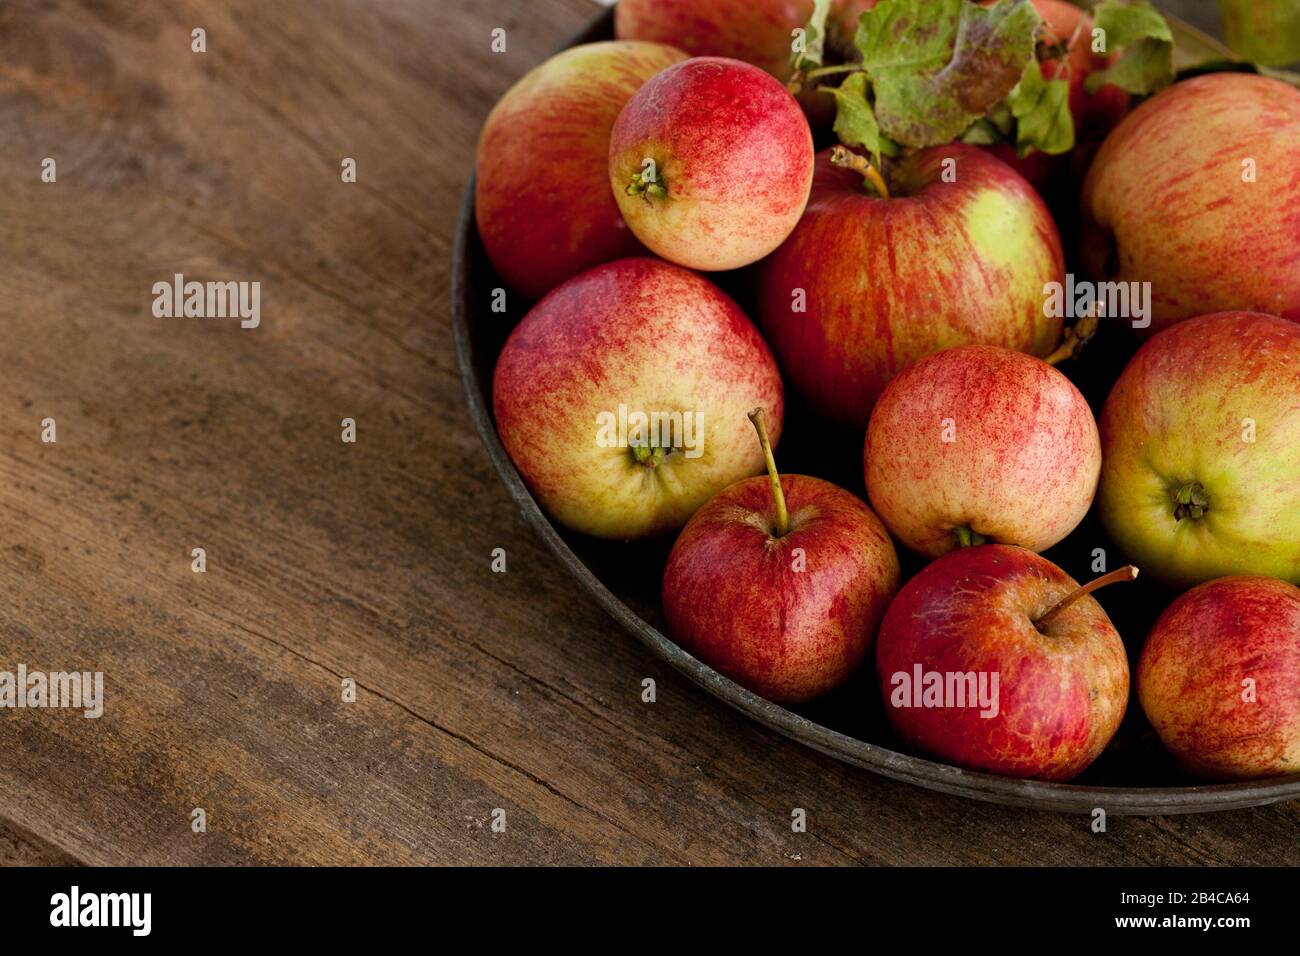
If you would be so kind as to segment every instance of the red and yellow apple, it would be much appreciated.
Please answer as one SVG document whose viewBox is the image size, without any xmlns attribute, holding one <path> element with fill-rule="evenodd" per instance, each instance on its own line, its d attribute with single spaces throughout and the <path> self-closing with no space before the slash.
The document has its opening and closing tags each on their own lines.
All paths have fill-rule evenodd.
<svg viewBox="0 0 1300 956">
<path fill-rule="evenodd" d="M 737 482 L 709 501 L 688 521 L 669 557 L 663 580 L 663 601 L 670 632 L 685 649 L 732 680 L 774 702 L 791 705 L 814 699 L 847 681 L 867 657 L 879 623 L 899 584 L 899 562 L 887 532 L 869 508 L 853 494 L 818 478 L 794 475 L 778 476 L 772 463 L 770 475 Z"/>
<path fill-rule="evenodd" d="M 1117 732 L 1128 702 L 1128 665 L 1123 642 L 1102 607 L 1086 591 L 1102 581 L 1082 589 L 1055 564 L 1029 550 L 1000 544 L 961 549 L 928 565 L 903 587 L 882 621 L 876 648 L 877 675 L 890 724 L 907 744 L 937 758 L 971 770 L 1052 781 L 1068 781 L 1091 764 Z M 1132 576 L 1131 568 L 1115 578 Z"/>
<path fill-rule="evenodd" d="M 838 424 L 863 430 L 874 404 L 889 381 L 910 362 L 943 349 L 966 344 L 990 344 L 1047 357 L 1061 339 L 1062 319 L 1044 314 L 1044 285 L 1064 280 L 1063 252 L 1054 222 L 1036 191 L 1007 165 L 979 148 L 957 144 L 924 150 L 885 169 L 889 199 L 872 192 L 859 174 L 831 163 L 831 150 L 818 155 L 814 185 L 806 213 L 788 240 L 759 266 L 758 318 L 791 384 L 820 415 Z"/>
<path fill-rule="evenodd" d="M 1097 280 L 1151 283 L 1152 332 L 1196 315 L 1229 310 L 1259 311 L 1300 320 L 1300 89 L 1274 79 L 1243 73 L 1215 73 L 1180 82 L 1143 103 L 1115 128 L 1097 154 L 1084 184 L 1084 235 L 1080 253 L 1087 269 Z"/>
<path fill-rule="evenodd" d="M 1097 427 L 1086 400 L 1064 375 L 1039 359 L 1009 350 L 967 345 L 926 357 L 903 371 L 887 388 L 871 418 L 864 449 L 866 487 L 871 505 L 893 534 L 910 549 L 931 559 L 963 545 L 998 542 L 1041 551 L 1062 540 L 1086 515 L 1096 491 L 1102 456 Z"/>
<path fill-rule="evenodd" d="M 654 253 L 679 265 L 706 271 L 730 270 L 751 264 L 771 252 L 791 233 L 804 210 L 811 185 L 814 153 L 809 123 L 791 94 L 766 72 L 738 60 L 701 57 L 668 68 L 646 83 L 621 111 L 610 138 L 609 180 L 619 207 L 632 232 Z"/>
<path fill-rule="evenodd" d="M 478 145 L 475 207 L 478 230 L 489 258 L 506 284 L 532 301 L 578 273 L 603 262 L 645 252 L 627 227 L 608 189 L 608 155 L 610 132 L 622 108 L 641 85 L 661 70 L 686 58 L 683 52 L 659 44 L 635 42 L 605 42 L 579 46 L 562 52 L 529 72 L 504 95 L 489 115 Z"/>
<path fill-rule="evenodd" d="M 618 38 L 671 44 L 695 56 L 718 56 L 742 60 L 761 68 L 783 82 L 790 80 L 794 30 L 805 27 L 814 9 L 814 0 L 620 0 L 615 12 L 615 28 Z M 827 26 L 827 43 L 844 57 L 850 52 L 861 12 L 875 6 L 875 0 L 834 0 Z"/>
<path fill-rule="evenodd" d="M 1180 597 L 1159 617 L 1143 649 L 1135 676 L 1140 704 L 1164 744 L 1187 770 L 1198 776 L 1218 780 L 1241 780 L 1300 772 L 1300 589 L 1273 578 L 1238 576 L 1218 579 L 1201 585 Z"/>
<path fill-rule="evenodd" d="M 504 345 L 494 375 L 493 405 L 500 438 L 521 475 L 543 507 L 562 525 L 601 538 L 632 539 L 677 531 L 702 504 L 730 484 L 760 472 L 765 462 L 745 416 L 751 408 L 762 407 L 776 437 L 783 421 L 783 390 L 775 361 L 753 324 L 730 298 L 701 276 L 658 260 L 637 257 L 606 264 L 579 275 L 549 294 L 526 315 Z"/>
<path fill-rule="evenodd" d="M 1098 499 L 1098 515 L 1114 540 L 1156 579 L 1180 588 L 1227 575 L 1265 575 L 1300 583 L 1300 324 L 1262 314 L 1235 312 L 1200 317 L 1174 325 L 1144 344 L 1109 394 L 1100 419 L 1103 463 Z"/>
</svg>

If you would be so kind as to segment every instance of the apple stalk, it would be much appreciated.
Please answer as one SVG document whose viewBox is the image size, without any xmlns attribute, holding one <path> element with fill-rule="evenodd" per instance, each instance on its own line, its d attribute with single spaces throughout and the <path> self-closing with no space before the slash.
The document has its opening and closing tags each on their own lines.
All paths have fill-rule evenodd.
<svg viewBox="0 0 1300 956">
<path fill-rule="evenodd" d="M 865 180 L 881 199 L 891 199 L 889 190 L 885 181 L 879 170 L 866 158 L 842 146 L 837 146 L 832 150 L 831 159 L 832 164 L 839 167 L 850 169 L 864 176 Z"/>
<path fill-rule="evenodd" d="M 1085 596 L 1101 588 L 1114 583 L 1133 580 L 1138 577 L 1139 569 L 1135 566 L 1129 565 L 1104 575 L 1076 589 L 1059 601 L 1034 623 L 1041 632 L 1067 608 Z"/>
<path fill-rule="evenodd" d="M 764 456 L 769 477 L 776 510 L 776 538 L 784 537 L 789 531 L 789 518 L 786 503 L 766 426 L 763 409 L 759 407 L 748 413 L 748 417 L 755 427 Z"/>
</svg>

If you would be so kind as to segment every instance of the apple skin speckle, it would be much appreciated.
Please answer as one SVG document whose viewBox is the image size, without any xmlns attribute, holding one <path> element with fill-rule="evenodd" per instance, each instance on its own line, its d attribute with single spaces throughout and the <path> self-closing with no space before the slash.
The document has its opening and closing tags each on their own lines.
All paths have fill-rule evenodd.
<svg viewBox="0 0 1300 956">
<path fill-rule="evenodd" d="M 910 550 L 934 558 L 957 547 L 955 529 L 965 526 L 988 540 L 1043 551 L 1062 539 L 1079 524 L 1092 504 L 1103 459 L 1098 429 L 1086 400 L 1064 375 L 1041 360 L 1016 352 L 982 346 L 966 346 L 931 355 L 904 370 L 888 387 L 873 413 L 864 448 L 864 471 L 869 500 L 886 525 Z"/>
<path fill-rule="evenodd" d="M 861 499 L 819 478 L 785 474 L 780 478 L 790 516 L 790 529 L 785 536 L 774 537 L 775 509 L 768 477 L 756 477 L 731 486 L 700 509 L 683 530 L 668 560 L 663 581 L 664 606 L 671 634 L 684 648 L 736 682 L 772 701 L 789 705 L 814 699 L 847 681 L 869 655 L 879 622 L 898 587 L 900 571 L 895 550 L 883 525 Z"/>
<path fill-rule="evenodd" d="M 1150 633 L 1137 666 L 1138 701 L 1166 747 L 1197 777 L 1215 780 L 1244 780 L 1300 772 L 1300 589 L 1270 577 L 1232 576 L 1208 582 L 1179 597 L 1160 617 Z"/>
<path fill-rule="evenodd" d="M 532 308 L 506 342 L 494 373 L 493 408 L 501 440 L 524 480 L 550 515 L 567 527 L 598 537 L 630 540 L 676 532 L 706 500 L 729 485 L 763 471 L 764 459 L 747 414 L 762 406 L 774 444 L 778 441 L 784 418 L 784 391 L 775 361 L 754 325 L 736 303 L 703 276 L 658 260 L 634 257 L 599 266 L 565 283 Z M 702 429 L 699 457 L 674 454 L 653 470 L 635 462 L 628 447 L 604 447 L 598 443 L 598 415 L 616 413 L 621 404 L 633 411 L 691 413 Z"/>
<path fill-rule="evenodd" d="M 957 550 L 933 562 L 904 586 L 884 617 L 877 644 L 877 673 L 890 724 L 907 744 L 937 758 L 971 770 L 1050 781 L 1068 781 L 1086 769 L 1106 747 L 1122 721 L 1129 695 L 1128 663 L 1123 641 L 1098 602 L 1088 594 L 1069 606 L 1041 633 L 1033 622 L 1079 585 L 1052 562 L 1026 549 L 1002 545 L 985 545 Z M 892 707 L 895 673 L 911 674 L 918 664 L 925 672 L 998 674 L 998 715 L 985 718 L 978 707 Z"/>
</svg>

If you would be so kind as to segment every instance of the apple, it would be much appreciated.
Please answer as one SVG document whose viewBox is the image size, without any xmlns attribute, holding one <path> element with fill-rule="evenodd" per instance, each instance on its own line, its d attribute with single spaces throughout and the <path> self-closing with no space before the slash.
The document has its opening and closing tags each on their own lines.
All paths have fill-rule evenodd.
<svg viewBox="0 0 1300 956">
<path fill-rule="evenodd" d="M 1214 780 L 1242 780 L 1300 772 L 1300 589 L 1277 579 L 1236 575 L 1204 583 L 1178 598 L 1157 620 L 1141 653 L 1136 677 L 1139 702 L 1163 743 L 1192 774 Z"/>
<path fill-rule="evenodd" d="M 614 125 L 609 150 L 609 177 L 619 208 L 632 231 L 651 251 L 679 265 L 706 271 L 730 270 L 748 265 L 773 251 L 792 232 L 806 204 L 812 179 L 814 152 L 809 125 L 796 101 L 782 85 L 762 70 L 737 60 L 701 56 L 670 67 L 646 83 L 625 106 Z"/>
<path fill-rule="evenodd" d="M 1189 317 L 1220 311 L 1247 309 L 1300 320 L 1300 167 L 1296 159 L 1300 137 L 1300 90 L 1275 79 L 1244 73 L 1215 73 L 1180 82 L 1147 100 L 1124 119 L 1103 143 L 1084 182 L 1082 262 L 1095 279 L 1151 283 L 1152 333 Z"/>
<path fill-rule="evenodd" d="M 1145 343 L 1124 371 L 1106 400 L 1100 419 L 1103 461 L 1097 511 L 1111 538 L 1162 582 L 1182 588 L 1225 575 L 1265 575 L 1300 583 L 1300 324 L 1262 314 L 1234 312 L 1196 318 L 1174 325 Z"/>
<path fill-rule="evenodd" d="M 1103 457 L 1097 427 L 1086 400 L 1064 375 L 1039 359 L 1009 350 L 967 345 L 930 356 L 905 369 L 886 390 L 872 415 L 864 449 L 866 487 L 872 506 L 894 535 L 912 551 L 933 559 L 959 546 L 995 541 L 1041 552 L 1064 538 L 1086 515 L 1096 490 Z"/>
<path fill-rule="evenodd" d="M 770 474 L 737 482 L 713 498 L 692 516 L 672 549 L 663 578 L 663 604 L 671 633 L 687 651 L 734 681 L 769 700 L 786 705 L 807 702 L 843 684 L 866 659 L 885 609 L 898 588 L 900 570 L 896 554 L 884 527 L 862 500 L 829 482 L 802 475 L 778 476 L 765 427 L 762 409 L 751 413 Z"/>
<path fill-rule="evenodd" d="M 513 462 L 540 503 L 562 525 L 604 539 L 636 539 L 677 531 L 704 502 L 735 481 L 761 472 L 764 455 L 754 444 L 744 415 L 755 406 L 763 407 L 776 437 L 783 421 L 783 388 L 774 359 L 753 324 L 730 298 L 703 277 L 659 260 L 638 258 L 610 262 L 577 276 L 550 293 L 527 314 L 505 343 L 494 374 L 493 407 L 500 437 Z"/>
<path fill-rule="evenodd" d="M 635 42 L 602 42 L 575 47 L 556 55 L 528 73 L 509 90 L 489 114 L 478 145 L 475 209 L 478 230 L 489 258 L 506 284 L 532 301 L 578 273 L 605 261 L 645 253 L 627 227 L 607 187 L 609 134 L 620 111 L 640 86 L 661 70 L 686 58 L 683 52 L 659 44 Z"/>
<path fill-rule="evenodd" d="M 742 60 L 761 68 L 783 82 L 791 79 L 794 30 L 805 27 L 814 9 L 814 0 L 638 0 L 621 0 L 615 10 L 615 31 L 618 38 L 671 44 L 695 56 L 719 56 Z M 843 59 L 848 57 L 861 13 L 875 6 L 875 0 L 832 0 L 832 13 L 827 22 L 827 45 Z"/>
<path fill-rule="evenodd" d="M 1067 781 L 1082 772 L 1104 749 L 1120 725 L 1127 704 L 1129 679 L 1125 645 L 1103 609 L 1089 593 L 1103 585 L 1136 577 L 1136 568 L 1126 567 L 1082 587 L 1046 558 L 1016 546 L 987 545 L 959 550 L 928 565 L 905 585 L 884 616 L 876 647 L 877 674 L 890 725 L 909 746 L 966 769 L 1050 781 Z"/>
<path fill-rule="evenodd" d="M 790 238 L 758 267 L 758 318 L 794 387 L 820 415 L 839 425 L 862 431 L 884 386 L 905 366 L 923 356 L 961 344 L 986 344 L 1047 356 L 1057 347 L 1063 322 L 1044 313 L 1044 285 L 1064 280 L 1063 252 L 1054 222 L 1036 191 L 1007 165 L 979 148 L 957 144 L 923 150 L 883 170 L 885 196 L 867 186 L 859 173 L 836 162 L 865 166 L 866 161 L 842 148 L 819 153 L 809 207 Z"/>
</svg>

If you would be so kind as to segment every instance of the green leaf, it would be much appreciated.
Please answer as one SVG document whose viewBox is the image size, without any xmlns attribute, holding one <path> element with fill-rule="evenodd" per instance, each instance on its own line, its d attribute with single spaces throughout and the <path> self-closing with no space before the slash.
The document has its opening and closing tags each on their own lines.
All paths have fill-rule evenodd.
<svg viewBox="0 0 1300 956">
<path fill-rule="evenodd" d="M 988 119 L 979 119 L 973 125 L 963 132 L 960 138 L 961 142 L 976 145 L 990 145 L 1004 143 L 1006 139 Z"/>
<path fill-rule="evenodd" d="M 1007 102 L 1017 121 L 1017 152 L 1022 157 L 1036 150 L 1053 155 L 1068 152 L 1075 145 L 1075 127 L 1069 104 L 1069 83 L 1063 79 L 1044 80 L 1039 63 L 1035 60 L 1030 65 Z"/>
<path fill-rule="evenodd" d="M 885 0 L 862 16 L 856 40 L 875 93 L 875 116 L 883 133 L 900 144 L 919 147 L 946 143 L 956 138 L 1014 90 L 1035 53 L 1035 31 L 1041 20 L 1028 0 L 1004 0 L 987 9 L 965 0 Z"/>
<path fill-rule="evenodd" d="M 1169 25 L 1160 13 L 1143 0 L 1127 3 L 1120 0 L 1105 0 L 1094 11 L 1095 29 L 1104 31 L 1106 51 L 1123 50 L 1118 60 L 1107 69 L 1090 74 L 1085 85 L 1087 91 L 1092 94 L 1105 84 L 1115 85 L 1133 94 L 1142 95 L 1153 93 L 1171 84 L 1175 77 L 1173 65 L 1173 35 Z"/>
<path fill-rule="evenodd" d="M 805 27 L 804 51 L 793 50 L 792 63 L 795 70 L 801 72 L 823 65 L 825 53 L 826 23 L 831 10 L 832 0 L 814 0 L 814 9 Z"/>
<path fill-rule="evenodd" d="M 1268 67 L 1279 67 L 1300 61 L 1300 0 L 1219 0 L 1225 38 L 1229 47 L 1257 64 Z"/>
<path fill-rule="evenodd" d="M 861 72 L 850 75 L 840 87 L 825 91 L 834 95 L 837 103 L 837 112 L 834 129 L 841 143 L 850 146 L 858 146 L 870 150 L 875 165 L 879 168 L 881 153 L 892 156 L 898 154 L 898 146 L 882 134 L 867 95 L 867 76 Z"/>
</svg>

